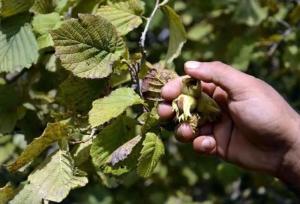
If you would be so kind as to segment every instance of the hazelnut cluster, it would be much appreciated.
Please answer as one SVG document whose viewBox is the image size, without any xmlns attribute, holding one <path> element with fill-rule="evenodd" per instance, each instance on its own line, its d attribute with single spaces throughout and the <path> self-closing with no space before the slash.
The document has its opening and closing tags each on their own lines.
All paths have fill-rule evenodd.
<svg viewBox="0 0 300 204">
<path fill-rule="evenodd" d="M 192 127 L 194 132 L 200 126 L 208 122 L 215 122 L 219 117 L 221 113 L 221 109 L 215 100 L 201 90 L 201 82 L 192 78 L 188 76 L 184 76 L 182 79 L 182 87 L 181 94 L 177 98 L 173 100 L 172 105 L 173 110 L 176 114 L 175 120 L 179 123 L 187 123 Z M 142 89 L 143 94 L 146 100 L 153 101 L 162 101 L 161 94 L 161 88 L 169 81 L 178 77 L 178 76 L 174 71 L 166 69 L 153 67 L 149 71 L 143 80 Z"/>
</svg>

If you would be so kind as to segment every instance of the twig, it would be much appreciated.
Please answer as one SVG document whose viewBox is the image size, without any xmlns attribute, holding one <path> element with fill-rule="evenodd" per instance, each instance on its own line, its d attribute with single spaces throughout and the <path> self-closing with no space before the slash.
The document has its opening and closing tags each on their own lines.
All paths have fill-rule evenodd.
<svg viewBox="0 0 300 204">
<path fill-rule="evenodd" d="M 84 140 L 76 141 L 70 141 L 71 144 L 75 145 L 76 144 L 80 144 L 85 143 L 93 139 L 94 139 L 95 135 L 97 131 L 97 129 L 95 128 L 93 128 L 88 138 Z"/>
<path fill-rule="evenodd" d="M 136 85 L 139 93 L 141 97 L 143 97 L 141 87 L 141 80 L 140 80 L 138 75 L 141 69 L 144 65 L 146 60 L 147 55 L 145 45 L 145 43 L 148 31 L 149 31 L 150 25 L 156 13 L 160 7 L 166 4 L 169 0 L 165 0 L 161 3 L 160 4 L 160 0 L 156 0 L 155 6 L 153 9 L 153 10 L 148 18 L 146 18 L 146 24 L 141 36 L 139 44 L 140 46 L 142 57 L 140 63 L 134 65 L 135 79 Z"/>
<path fill-rule="evenodd" d="M 154 8 L 150 16 L 147 18 L 145 27 L 143 32 L 142 33 L 140 40 L 140 45 L 141 51 L 143 56 L 146 56 L 145 44 L 147 33 L 149 29 L 151 22 L 153 19 L 157 11 L 160 7 L 161 5 L 159 0 L 156 0 L 156 3 Z M 162 3 L 166 3 L 164 2 L 166 1 L 162 2 Z"/>
<path fill-rule="evenodd" d="M 269 50 L 267 54 L 269 57 L 273 56 L 273 55 L 276 51 L 280 45 L 284 40 L 285 37 L 289 35 L 292 31 L 292 28 L 291 27 L 287 22 L 283 21 L 279 21 L 279 23 L 286 27 L 286 29 L 284 33 L 282 34 L 282 38 L 279 42 L 273 43 Z"/>
</svg>

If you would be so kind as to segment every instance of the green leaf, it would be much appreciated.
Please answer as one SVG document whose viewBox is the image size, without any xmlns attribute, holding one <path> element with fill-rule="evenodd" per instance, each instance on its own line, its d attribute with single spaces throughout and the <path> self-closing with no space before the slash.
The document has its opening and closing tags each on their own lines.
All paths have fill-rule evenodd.
<svg viewBox="0 0 300 204">
<path fill-rule="evenodd" d="M 141 130 L 142 132 L 142 134 L 146 134 L 148 132 L 153 130 L 154 129 L 159 129 L 158 126 L 160 122 L 158 113 L 157 112 L 157 108 L 155 107 L 153 108 L 152 108 L 151 112 L 144 113 L 140 118 L 142 121 L 143 125 Z"/>
<path fill-rule="evenodd" d="M 115 152 L 119 148 L 127 142 L 131 140 L 134 136 L 138 134 L 136 131 L 136 122 L 126 116 L 122 116 L 114 121 L 110 125 L 106 127 L 98 134 L 96 138 L 93 142 L 90 153 L 94 164 L 97 168 L 102 168 L 106 167 L 109 163 L 111 159 L 111 157 Z M 122 173 L 126 173 L 127 171 L 126 169 L 122 169 L 125 171 Z M 120 171 L 120 168 L 115 171 Z"/>
<path fill-rule="evenodd" d="M 50 13 L 54 11 L 55 7 L 55 5 L 53 1 L 54 0 L 35 0 L 34 4 L 31 9 L 31 11 L 36 12 L 34 13 L 45 14 Z"/>
<path fill-rule="evenodd" d="M 119 88 L 111 93 L 109 96 L 96 100 L 93 103 L 93 107 L 89 113 L 89 122 L 93 128 L 102 125 L 107 122 L 123 113 L 128 107 L 139 104 L 143 104 L 143 100 L 135 93 L 133 89 L 129 88 Z"/>
<path fill-rule="evenodd" d="M 72 110 L 80 112 L 86 112 L 91 109 L 92 105 L 92 102 L 97 98 L 103 95 L 104 90 L 106 90 L 107 84 L 105 80 L 91 80 L 83 79 L 70 75 L 59 87 L 58 97 L 58 101 L 63 105 L 69 110 Z"/>
<path fill-rule="evenodd" d="M 72 154 L 75 162 L 75 165 L 78 167 L 85 164 L 90 158 L 90 149 L 92 144 L 92 140 L 90 139 L 90 135 L 83 135 L 82 138 L 83 142 L 84 140 L 85 142 L 79 144 L 76 148 L 72 150 Z"/>
<path fill-rule="evenodd" d="M 285 47 L 283 57 L 284 60 L 283 60 L 285 68 L 296 70 L 300 70 L 299 57 L 300 59 L 300 50 L 298 46 L 294 45 L 290 45 Z"/>
<path fill-rule="evenodd" d="M 4 145 L 1 145 L 0 152 L 0 165 L 1 165 L 14 154 L 15 146 L 15 145 L 11 143 L 8 143 Z"/>
<path fill-rule="evenodd" d="M 253 52 L 255 47 L 255 40 L 248 37 L 249 38 L 245 37 L 241 38 L 235 38 L 229 43 L 227 55 L 228 60 L 232 66 L 240 70 L 245 71 L 247 70 L 252 57 Z"/>
<path fill-rule="evenodd" d="M 41 153 L 50 145 L 58 140 L 63 139 L 61 138 L 67 137 L 67 133 L 65 125 L 64 125 L 60 123 L 49 123 L 41 136 L 35 139 L 34 140 L 33 142 L 29 144 L 26 148 L 16 160 L 16 161 L 9 165 L 8 168 L 11 172 L 14 172 L 28 163 L 38 156 Z"/>
<path fill-rule="evenodd" d="M 137 13 L 136 11 L 138 6 L 139 10 L 143 10 L 143 8 L 139 0 L 128 0 L 128 1 L 111 4 L 100 7 L 97 11 L 96 14 L 101 16 L 105 18 L 111 22 L 116 28 L 118 32 L 122 35 L 125 35 L 131 31 L 138 27 L 142 24 L 142 20 L 140 16 L 138 16 L 142 13 Z"/>
<path fill-rule="evenodd" d="M 50 30 L 57 29 L 61 24 L 61 19 L 59 14 L 55 12 L 47 14 L 41 14 L 35 15 L 32 21 L 33 30 L 37 33 L 41 35 L 49 33 Z"/>
<path fill-rule="evenodd" d="M 39 50 L 41 50 L 49 47 L 53 47 L 54 45 L 53 39 L 52 38 L 50 34 L 48 33 L 46 34 L 44 34 L 38 37 L 37 40 Z"/>
<path fill-rule="evenodd" d="M 187 40 L 186 39 L 186 32 L 180 18 L 172 8 L 168 6 L 163 6 L 162 9 L 165 14 L 168 17 L 169 23 L 170 36 L 168 50 L 167 54 L 166 59 L 167 64 L 171 64 L 175 58 L 177 58 L 180 54 L 183 47 Z"/>
<path fill-rule="evenodd" d="M 76 188 L 85 186 L 88 182 L 88 180 L 84 173 L 76 169 L 74 165 L 74 162 L 69 152 L 59 150 L 49 157 L 34 171 L 30 174 L 28 178 L 28 182 L 18 193 L 10 203 L 15 204 L 32 203 L 30 204 L 40 203 L 45 200 L 56 202 L 61 202 L 68 195 L 71 190 Z"/>
<path fill-rule="evenodd" d="M 189 39 L 195 41 L 199 41 L 206 36 L 210 34 L 213 30 L 214 29 L 212 24 L 207 23 L 209 22 L 203 21 L 200 23 L 195 25 L 189 30 L 187 35 Z"/>
<path fill-rule="evenodd" d="M 141 154 L 139 158 L 137 170 L 138 174 L 143 177 L 149 177 L 153 172 L 161 157 L 162 156 L 164 155 L 165 151 L 163 142 L 161 140 L 156 134 L 152 133 L 147 133 L 146 136 L 145 140 L 143 142 L 143 147 L 141 151 Z"/>
<path fill-rule="evenodd" d="M 126 52 L 124 41 L 118 34 L 114 26 L 104 18 L 87 14 L 79 14 L 79 20 L 75 19 L 71 19 L 62 24 L 60 28 L 51 32 L 55 45 L 56 54 L 60 59 L 64 67 L 75 75 L 82 78 L 103 78 L 109 76 L 112 72 L 112 67 L 114 62 L 120 59 L 120 57 Z"/>
<path fill-rule="evenodd" d="M 34 0 L 1 0 L 0 3 L 0 17 L 7 17 L 12 16 L 16 14 L 21 13 L 30 9 L 34 2 Z"/>
<path fill-rule="evenodd" d="M 258 25 L 267 17 L 268 13 L 268 9 L 266 8 L 261 7 L 261 6 L 258 0 L 240 0 L 237 8 L 236 9 L 233 19 L 235 21 L 239 23 L 248 25 L 249 26 L 254 26 Z"/>
<path fill-rule="evenodd" d="M 29 19 L 29 15 L 23 14 L 4 19 L 1 23 L 0 36 L 0 72 L 14 72 L 22 70 L 24 67 L 29 68 L 32 64 L 37 62 L 38 56 L 38 46 L 30 24 L 28 23 Z"/>
</svg>

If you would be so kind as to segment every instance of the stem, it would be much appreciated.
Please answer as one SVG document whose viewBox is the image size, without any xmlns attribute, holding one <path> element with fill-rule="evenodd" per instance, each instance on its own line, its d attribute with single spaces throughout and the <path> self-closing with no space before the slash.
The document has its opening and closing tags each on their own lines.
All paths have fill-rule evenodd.
<svg viewBox="0 0 300 204">
<path fill-rule="evenodd" d="M 282 34 L 282 38 L 279 42 L 275 43 L 272 44 L 267 54 L 269 57 L 273 56 L 273 55 L 282 43 L 287 36 L 292 32 L 292 28 L 291 27 L 287 22 L 283 21 L 279 21 L 279 23 L 285 27 L 286 27 L 286 29 L 284 33 Z"/>
<path fill-rule="evenodd" d="M 96 135 L 97 129 L 95 128 L 94 127 L 91 131 L 91 132 L 88 138 L 84 140 L 78 141 L 70 141 L 71 144 L 75 145 L 76 144 L 80 144 L 85 143 L 93 139 L 94 139 L 95 135 Z"/>
<path fill-rule="evenodd" d="M 141 80 L 140 80 L 138 75 L 141 69 L 145 63 L 147 55 L 145 47 L 145 43 L 148 31 L 149 31 L 150 25 L 156 13 L 160 7 L 168 2 L 168 0 L 164 0 L 161 4 L 160 1 L 161 0 L 156 0 L 155 6 L 153 10 L 148 18 L 146 18 L 146 24 L 141 36 L 139 44 L 140 46 L 142 57 L 140 63 L 135 66 L 136 71 L 135 69 L 136 74 L 135 79 L 138 91 L 138 92 L 142 98 L 143 97 L 141 87 Z"/>
<path fill-rule="evenodd" d="M 151 22 L 153 19 L 157 11 L 160 7 L 161 6 L 160 4 L 160 0 L 156 0 L 156 3 L 154 8 L 151 14 L 147 19 L 145 27 L 143 32 L 142 33 L 140 40 L 140 45 L 142 52 L 143 56 L 146 56 L 145 44 L 147 32 L 148 32 Z"/>
</svg>

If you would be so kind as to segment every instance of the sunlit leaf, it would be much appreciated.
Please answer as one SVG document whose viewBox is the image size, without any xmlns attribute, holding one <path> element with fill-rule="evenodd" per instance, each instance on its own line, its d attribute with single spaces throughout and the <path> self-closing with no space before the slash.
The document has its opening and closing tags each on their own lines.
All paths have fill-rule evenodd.
<svg viewBox="0 0 300 204">
<path fill-rule="evenodd" d="M 37 138 L 31 143 L 26 147 L 26 148 L 16 160 L 16 161 L 9 165 L 8 168 L 11 172 L 14 172 L 25 165 L 36 157 L 42 152 L 50 145 L 60 139 L 67 137 L 67 133 L 66 128 L 63 124 L 59 123 L 49 123 L 41 136 Z"/>
<path fill-rule="evenodd" d="M 56 56 L 59 57 L 64 67 L 75 75 L 82 78 L 102 78 L 106 77 L 112 73 L 112 67 L 114 62 L 119 59 L 125 52 L 125 45 L 122 38 L 118 34 L 114 26 L 103 17 L 86 14 L 80 14 L 78 19 L 71 19 L 62 24 L 60 28 L 51 32 L 55 44 Z"/>
<path fill-rule="evenodd" d="M 3 20 L 1 20 L 0 39 L 0 72 L 14 72 L 22 70 L 24 68 L 29 68 L 32 64 L 37 62 L 38 56 L 38 46 L 34 35 L 31 27 L 29 23 L 29 17 L 26 13 L 21 15 L 14 16 Z"/>
<path fill-rule="evenodd" d="M 33 30 L 39 34 L 41 35 L 49 33 L 51 30 L 58 28 L 61 23 L 61 18 L 59 14 L 55 12 L 47 14 L 39 14 L 35 15 L 32 21 Z"/>
<path fill-rule="evenodd" d="M 140 176 L 146 177 L 150 176 L 153 172 L 160 159 L 164 154 L 165 152 L 164 145 L 160 138 L 155 134 L 153 133 L 147 133 L 145 138 L 143 142 L 143 147 L 141 151 L 138 163 L 137 171 Z"/>
<path fill-rule="evenodd" d="M 101 16 L 105 18 L 111 22 L 117 29 L 117 30 L 121 35 L 125 35 L 139 26 L 142 22 L 142 20 L 140 16 L 143 10 L 143 8 L 140 1 L 138 0 L 130 0 L 126 1 L 117 3 L 112 3 L 108 5 L 103 6 L 98 9 L 96 14 Z"/>
<path fill-rule="evenodd" d="M 56 202 L 60 202 L 69 194 L 70 190 L 80 187 L 85 186 L 88 182 L 88 180 L 84 173 L 80 171 L 75 168 L 73 159 L 69 153 L 65 151 L 59 150 L 50 156 L 34 171 L 30 174 L 28 178 L 28 182 L 18 193 L 13 199 L 10 203 L 15 204 L 32 203 L 30 204 L 40 203 L 45 200 Z"/>
<path fill-rule="evenodd" d="M 135 93 L 133 89 L 129 88 L 119 88 L 111 93 L 109 96 L 96 100 L 93 103 L 93 107 L 89 113 L 89 122 L 93 128 L 102 125 L 107 122 L 123 113 L 128 107 L 138 104 L 142 104 L 143 100 Z"/>
</svg>

